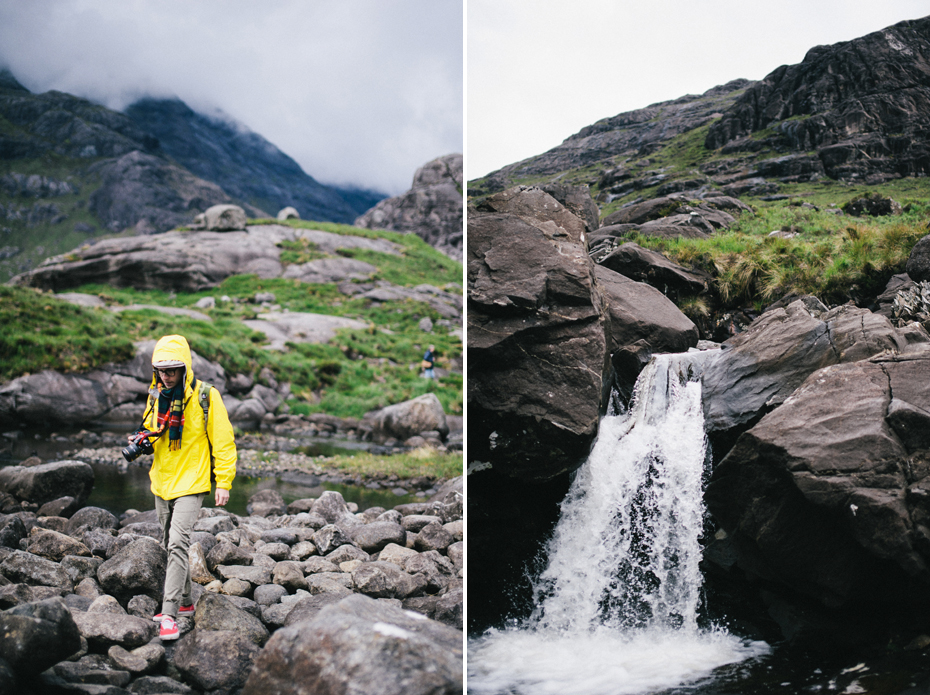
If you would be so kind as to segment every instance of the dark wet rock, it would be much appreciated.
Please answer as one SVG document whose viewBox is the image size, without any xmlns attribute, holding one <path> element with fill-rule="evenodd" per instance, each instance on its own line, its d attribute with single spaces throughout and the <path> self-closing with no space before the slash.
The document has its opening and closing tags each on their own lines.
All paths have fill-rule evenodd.
<svg viewBox="0 0 930 695">
<path fill-rule="evenodd" d="M 800 299 L 785 308 L 766 312 L 745 331 L 724 343 L 725 348 L 705 368 L 703 377 L 706 426 L 710 432 L 725 432 L 749 422 L 784 402 L 813 371 L 829 365 L 860 360 L 882 352 L 901 349 L 906 344 L 885 317 L 848 305 L 829 310 L 817 301 L 813 310 Z"/>
<path fill-rule="evenodd" d="M 706 496 L 709 508 L 730 536 L 741 568 L 751 575 L 815 598 L 827 606 L 861 608 L 863 601 L 878 601 L 887 606 L 909 606 L 930 600 L 930 554 L 925 539 L 930 537 L 930 472 L 923 447 L 927 438 L 911 428 L 917 422 L 924 428 L 930 421 L 930 386 L 925 378 L 930 352 L 925 350 L 903 355 L 888 354 L 852 363 L 831 365 L 811 374 L 791 396 L 738 439 L 735 446 L 715 469 Z"/>
<path fill-rule="evenodd" d="M 0 469 L 0 490 L 8 493 L 20 500 L 27 500 L 41 506 L 66 495 L 74 496 L 81 503 L 86 500 L 94 484 L 94 474 L 89 464 L 79 461 L 59 461 L 30 467 L 10 466 Z"/>
<path fill-rule="evenodd" d="M 55 587 L 60 587 L 70 591 L 72 586 L 71 579 L 60 564 L 23 551 L 13 551 L 0 565 L 0 571 L 8 580 L 33 585 Z"/>
<path fill-rule="evenodd" d="M 79 632 L 71 613 L 61 599 L 51 599 L 43 601 L 23 604 L 0 613 L 0 656 L 15 672 L 30 675 L 39 673 L 77 652 L 81 645 Z"/>
<path fill-rule="evenodd" d="M 414 618 L 402 610 L 363 596 L 356 595 L 321 610 L 313 620 L 296 623 L 277 631 L 256 661 L 253 671 L 243 690 L 243 695 L 296 694 L 302 690 L 347 694 L 354 689 L 375 695 L 461 692 L 463 687 L 461 632 L 432 621 Z"/>
<path fill-rule="evenodd" d="M 205 593 L 197 604 L 194 620 L 198 631 L 232 631 L 247 637 L 250 641 L 259 646 L 263 645 L 268 639 L 268 632 L 257 618 L 239 607 L 228 598 L 217 594 Z"/>
<path fill-rule="evenodd" d="M 64 496 L 57 499 L 47 502 L 40 507 L 37 513 L 38 517 L 49 516 L 53 516 L 69 518 L 80 508 L 80 502 L 71 496 Z"/>
<path fill-rule="evenodd" d="M 914 282 L 921 282 L 930 281 L 930 234 L 920 239 L 913 247 L 910 254 L 906 265 L 907 277 Z"/>
<path fill-rule="evenodd" d="M 468 322 L 470 373 L 468 385 L 470 444 L 473 458 L 486 461 L 493 455 L 496 470 L 507 476 L 528 480 L 545 480 L 574 468 L 583 460 L 595 435 L 610 371 L 606 326 L 608 312 L 583 241 L 585 223 L 548 194 L 537 188 L 516 187 L 487 198 L 468 215 Z"/>
<path fill-rule="evenodd" d="M 0 521 L 0 546 L 16 549 L 20 548 L 20 541 L 25 537 L 27 532 L 25 526 L 22 521 L 18 516 L 11 515 L 2 518 Z"/>
<path fill-rule="evenodd" d="M 601 265 L 628 278 L 651 285 L 664 292 L 676 295 L 696 295 L 707 289 L 705 280 L 694 273 L 670 261 L 659 252 L 645 249 L 634 243 L 630 242 L 621 245 L 599 261 Z M 624 324 L 620 324 L 621 330 Z"/>
<path fill-rule="evenodd" d="M 238 692 L 245 682 L 260 651 L 260 647 L 246 636 L 234 631 L 226 631 L 202 630 L 197 628 L 180 639 L 174 654 L 174 663 L 186 680 L 198 688 L 209 691 Z"/>
<path fill-rule="evenodd" d="M 67 556 L 91 556 L 91 551 L 87 546 L 71 537 L 62 533 L 36 527 L 29 533 L 27 551 L 31 553 L 55 562 L 61 562 Z"/>
<path fill-rule="evenodd" d="M 157 600 L 161 599 L 165 571 L 167 560 L 167 553 L 161 545 L 152 539 L 144 537 L 132 541 L 124 548 L 100 566 L 97 573 L 97 578 L 104 590 L 115 596 L 128 598 L 137 594 L 145 594 Z"/>
</svg>

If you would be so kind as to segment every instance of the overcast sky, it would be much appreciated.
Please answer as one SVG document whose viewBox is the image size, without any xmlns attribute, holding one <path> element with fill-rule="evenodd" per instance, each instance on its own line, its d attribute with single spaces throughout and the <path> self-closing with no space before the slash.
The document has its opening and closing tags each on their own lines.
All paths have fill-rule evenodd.
<svg viewBox="0 0 930 695">
<path fill-rule="evenodd" d="M 799 63 L 811 47 L 853 39 L 906 19 L 916 19 L 930 14 L 927 0 L 780 0 L 773 2 L 734 0 L 467 0 L 468 108 L 466 175 L 469 180 L 548 150 L 579 130 L 601 119 L 688 94 L 698 94 L 736 78 L 761 79 L 780 65 Z"/>
<path fill-rule="evenodd" d="M 178 97 L 199 112 L 219 109 L 271 141 L 322 183 L 359 185 L 394 195 L 409 189 L 415 169 L 435 157 L 463 150 L 463 11 L 461 0 L 0 0 L 0 66 L 6 66 L 31 91 L 63 90 L 120 109 L 142 96 Z"/>
</svg>

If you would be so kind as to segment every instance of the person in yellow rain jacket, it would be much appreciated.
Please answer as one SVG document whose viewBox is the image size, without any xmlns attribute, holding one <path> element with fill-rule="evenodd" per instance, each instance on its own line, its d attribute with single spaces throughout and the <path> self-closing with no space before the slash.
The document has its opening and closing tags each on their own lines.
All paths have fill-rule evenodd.
<svg viewBox="0 0 930 695">
<path fill-rule="evenodd" d="M 153 376 L 142 427 L 153 433 L 149 438 L 154 451 L 154 460 L 150 471 L 151 489 L 155 496 L 156 509 L 168 555 L 163 601 L 160 613 L 152 618 L 161 625 L 160 635 L 163 640 L 177 639 L 179 632 L 176 620 L 179 615 L 190 616 L 193 612 L 188 551 L 192 529 L 198 518 L 203 498 L 211 491 L 211 449 L 216 483 L 215 502 L 218 507 L 229 501 L 229 491 L 236 472 L 237 454 L 232 426 L 220 394 L 214 387 L 210 389 L 206 425 L 204 408 L 199 399 L 200 385 L 193 373 L 190 346 L 182 335 L 168 335 L 158 340 L 152 356 Z"/>
</svg>

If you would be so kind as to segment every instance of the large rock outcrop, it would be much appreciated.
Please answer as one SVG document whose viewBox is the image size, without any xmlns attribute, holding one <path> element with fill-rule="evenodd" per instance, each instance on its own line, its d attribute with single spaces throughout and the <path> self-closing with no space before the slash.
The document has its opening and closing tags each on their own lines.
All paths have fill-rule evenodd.
<svg viewBox="0 0 930 695">
<path fill-rule="evenodd" d="M 723 148 L 727 151 L 758 150 L 761 144 L 750 137 L 752 133 L 768 128 L 775 130 L 770 143 L 803 152 L 815 150 L 823 172 L 833 178 L 881 178 L 926 173 L 930 167 L 930 149 L 926 138 L 930 122 L 930 17 L 900 23 L 851 41 L 812 48 L 800 64 L 780 67 L 750 88 L 709 129 L 705 145 L 711 149 Z"/>
<path fill-rule="evenodd" d="M 462 260 L 463 231 L 463 155 L 451 154 L 433 160 L 416 171 L 411 189 L 403 195 L 383 200 L 355 220 L 355 226 L 376 229 L 386 229 L 417 234 L 428 243 L 455 260 Z"/>
<path fill-rule="evenodd" d="M 659 290 L 592 263 L 584 239 L 596 222 L 586 189 L 552 188 L 558 199 L 542 188 L 517 187 L 491 196 L 469 213 L 468 280 L 470 442 L 473 459 L 491 463 L 500 474 L 526 480 L 544 481 L 575 468 L 586 456 L 614 381 L 630 387 L 639 371 L 653 352 L 686 350 L 697 342 L 698 330 Z M 612 354 L 616 362 L 616 371 L 610 364 Z"/>
<path fill-rule="evenodd" d="M 710 510 L 723 527 L 736 550 L 739 566 L 749 575 L 815 598 L 827 607 L 875 610 L 890 606 L 908 611 L 930 602 L 930 439 L 927 434 L 930 429 L 930 349 L 924 346 L 902 354 L 888 354 L 857 362 L 829 366 L 812 373 L 790 397 L 742 436 L 714 472 L 705 496 Z"/>
<path fill-rule="evenodd" d="M 594 271 L 583 240 L 584 223 L 541 189 L 518 187 L 490 197 L 481 210 L 469 211 L 468 248 L 468 310 L 470 378 L 468 385 L 470 440 L 476 442 L 476 458 L 493 455 L 501 472 L 518 477 L 545 479 L 578 466 L 595 434 L 610 372 L 606 332 L 607 308 L 594 278 Z"/>
<path fill-rule="evenodd" d="M 339 249 L 368 249 L 390 254 L 398 254 L 397 245 L 386 240 L 336 234 L 319 230 L 296 229 L 280 225 L 258 225 L 242 231 L 222 232 L 172 232 L 148 236 L 107 239 L 92 246 L 79 248 L 68 254 L 47 259 L 36 269 L 15 277 L 11 282 L 15 284 L 59 291 L 90 283 L 100 283 L 123 287 L 188 292 L 195 292 L 215 286 L 231 275 L 254 273 L 263 278 L 288 277 L 310 282 L 337 282 L 348 279 L 364 279 L 375 271 L 374 267 L 336 254 Z M 327 256 L 304 263 L 287 265 L 281 262 L 282 244 L 300 240 L 310 244 Z"/>
<path fill-rule="evenodd" d="M 829 310 L 812 296 L 795 301 L 785 308 L 771 309 L 750 325 L 749 329 L 725 342 L 717 358 L 706 367 L 703 378 L 706 427 L 710 433 L 725 433 L 750 423 L 784 402 L 812 372 L 829 365 L 859 361 L 881 353 L 905 350 L 911 340 L 927 339 L 925 333 L 901 333 L 884 316 L 846 304 Z"/>
</svg>

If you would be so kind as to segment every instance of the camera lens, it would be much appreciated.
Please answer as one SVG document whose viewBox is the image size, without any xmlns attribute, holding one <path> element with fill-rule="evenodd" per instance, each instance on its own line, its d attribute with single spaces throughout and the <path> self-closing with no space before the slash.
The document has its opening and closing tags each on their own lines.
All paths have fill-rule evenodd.
<svg viewBox="0 0 930 695">
<path fill-rule="evenodd" d="M 131 462 L 137 458 L 142 454 L 142 451 L 138 445 L 134 443 L 130 443 L 126 448 L 122 449 L 121 453 L 127 461 L 127 462 Z"/>
</svg>

